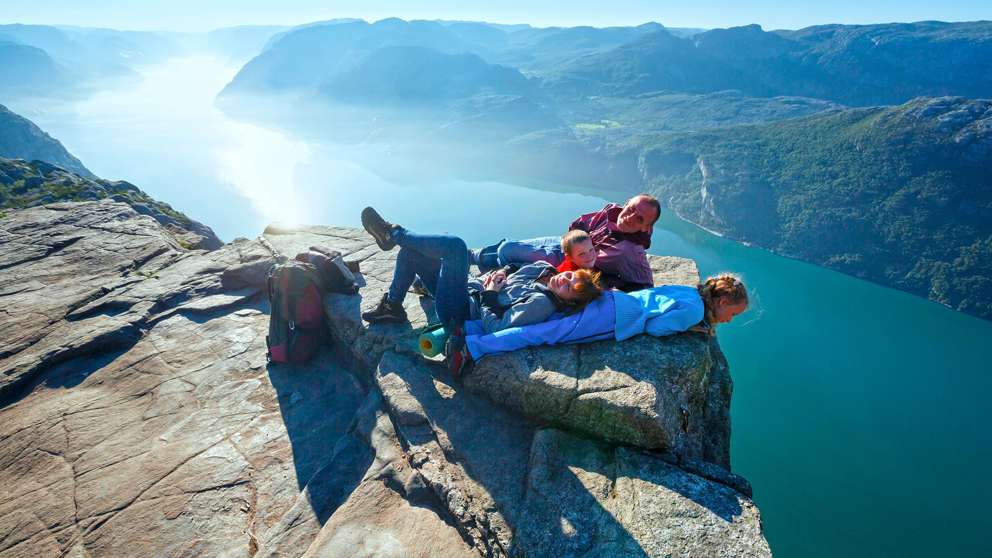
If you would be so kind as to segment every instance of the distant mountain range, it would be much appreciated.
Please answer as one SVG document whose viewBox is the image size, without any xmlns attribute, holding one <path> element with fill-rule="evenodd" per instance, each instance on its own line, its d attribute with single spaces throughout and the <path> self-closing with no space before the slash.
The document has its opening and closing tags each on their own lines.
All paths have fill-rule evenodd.
<svg viewBox="0 0 992 558">
<path fill-rule="evenodd" d="M 0 102 L 19 96 L 67 97 L 83 93 L 103 79 L 128 79 L 137 76 L 134 68 L 194 51 L 211 53 L 220 57 L 241 62 L 258 53 L 273 36 L 288 28 L 277 26 L 249 26 L 220 29 L 206 33 L 141 32 L 79 27 L 11 24 L 0 26 Z"/>
<path fill-rule="evenodd" d="M 659 30 L 607 52 L 576 59 L 545 75 L 548 87 L 562 95 L 628 95 L 661 90 L 704 93 L 733 88 L 754 96 L 788 95 L 814 97 L 852 105 L 898 104 L 920 95 L 992 96 L 992 22 L 955 23 L 923 22 L 905 24 L 816 26 L 796 31 L 765 32 L 757 25 L 707 31 L 684 39 Z"/>
<path fill-rule="evenodd" d="M 469 22 L 408 22 L 392 19 L 373 23 L 354 21 L 317 24 L 281 33 L 233 79 L 221 96 L 223 106 L 237 113 L 238 99 L 277 99 L 283 124 L 300 126 L 326 139 L 358 143 L 371 161 L 409 159 L 412 168 L 443 156 L 444 166 L 463 176 L 540 182 L 619 196 L 642 189 L 652 190 L 683 217 L 734 238 L 931 298 L 961 311 L 992 319 L 992 119 L 987 98 L 992 97 L 992 22 L 816 26 L 795 31 L 765 31 L 757 26 L 675 33 L 655 23 L 625 28 L 537 28 Z M 893 108 L 850 108 L 896 104 Z"/>
<path fill-rule="evenodd" d="M 5 41 L 0 38 L 0 86 L 0 93 L 6 97 L 22 96 L 62 90 L 71 82 L 68 71 L 54 60 L 43 50 L 32 46 Z"/>
<path fill-rule="evenodd" d="M 491 63 L 514 67 L 531 76 L 540 77 L 545 88 L 558 97 L 625 96 L 658 91 L 705 93 L 734 89 L 751 96 L 805 96 L 852 105 L 897 104 L 922 95 L 955 95 L 975 97 L 992 96 L 992 22 L 953 23 L 929 22 L 902 24 L 816 26 L 796 31 L 764 31 L 757 25 L 705 31 L 689 35 L 674 34 L 655 23 L 623 28 L 505 28 L 484 23 L 384 20 L 371 24 L 361 21 L 332 22 L 307 26 L 284 33 L 239 73 L 225 92 L 248 93 L 313 87 L 359 63 L 377 49 L 391 46 L 418 47 L 451 54 L 472 53 Z"/>
<path fill-rule="evenodd" d="M 9 49 L 21 48 L 19 57 L 10 51 L 0 62 L 0 74 L 6 75 L 7 79 L 0 78 L 0 98 L 26 94 L 49 96 L 64 96 L 72 94 L 88 82 L 100 79 L 129 77 L 134 75 L 133 65 L 153 62 L 175 52 L 178 46 L 176 42 L 163 34 L 102 29 L 13 24 L 0 26 L 0 45 L 7 44 Z M 27 48 L 31 49 L 31 57 L 27 56 Z"/>
</svg>

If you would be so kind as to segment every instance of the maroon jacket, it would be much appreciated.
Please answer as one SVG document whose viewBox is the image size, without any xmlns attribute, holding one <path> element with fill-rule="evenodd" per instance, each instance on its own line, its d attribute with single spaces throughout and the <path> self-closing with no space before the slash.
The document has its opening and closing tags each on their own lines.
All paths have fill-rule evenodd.
<svg viewBox="0 0 992 558">
<path fill-rule="evenodd" d="M 580 216 L 570 225 L 569 230 L 581 229 L 589 234 L 597 253 L 596 268 L 618 277 L 625 283 L 629 284 L 629 288 L 644 288 L 653 286 L 653 275 L 645 250 L 651 246 L 651 232 L 624 233 L 617 230 L 617 219 L 623 207 L 615 204 L 607 204 L 602 210 Z"/>
<path fill-rule="evenodd" d="M 651 248 L 651 232 L 623 233 L 617 227 L 617 221 L 623 207 L 616 204 L 609 203 L 601 211 L 585 214 L 574 220 L 568 230 L 579 229 L 589 233 L 593 243 L 597 247 L 614 245 L 621 240 L 628 240 L 640 245 L 645 249 Z"/>
</svg>

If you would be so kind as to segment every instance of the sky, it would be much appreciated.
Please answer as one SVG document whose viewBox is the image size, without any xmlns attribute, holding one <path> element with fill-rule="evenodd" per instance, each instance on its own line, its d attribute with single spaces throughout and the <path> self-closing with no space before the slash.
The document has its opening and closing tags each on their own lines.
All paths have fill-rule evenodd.
<svg viewBox="0 0 992 558">
<path fill-rule="evenodd" d="M 535 26 L 614 25 L 634 25 L 653 20 L 670 27 L 716 28 L 756 23 L 767 29 L 794 29 L 823 23 L 873 23 L 930 20 L 955 21 L 992 20 L 992 0 L 684 0 L 676 2 L 667 0 L 507 0 L 497 1 L 455 0 L 432 0 L 428 2 L 404 2 L 397 0 L 177 0 L 160 1 L 110 0 L 0 0 L 0 23 L 58 24 L 140 30 L 202 31 L 221 27 L 250 24 L 293 25 L 336 18 L 353 17 L 373 21 L 388 17 L 408 19 L 455 19 L 504 23 L 528 23 Z"/>
</svg>

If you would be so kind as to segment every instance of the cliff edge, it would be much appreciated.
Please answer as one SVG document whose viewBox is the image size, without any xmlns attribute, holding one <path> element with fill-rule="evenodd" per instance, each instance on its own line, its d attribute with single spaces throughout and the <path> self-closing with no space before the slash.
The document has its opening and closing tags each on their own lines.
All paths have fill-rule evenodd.
<svg viewBox="0 0 992 558">
<path fill-rule="evenodd" d="M 730 373 L 715 341 L 691 335 L 569 347 L 543 347 L 485 359 L 460 382 L 415 354 L 412 341 L 430 300 L 407 297 L 413 325 L 368 327 L 355 319 L 362 308 L 375 303 L 389 279 L 395 252 L 381 253 L 362 231 L 325 227 L 268 231 L 256 240 L 239 239 L 212 251 L 190 249 L 162 224 L 121 202 L 60 203 L 6 212 L 0 219 L 0 480 L 8 489 L 0 497 L 0 556 L 224 555 L 234 556 L 766 556 L 770 554 L 747 482 L 728 471 Z M 264 354 L 268 314 L 263 282 L 270 264 L 313 243 L 328 246 L 362 262 L 364 287 L 358 296 L 327 296 L 332 342 L 311 365 L 268 366 Z M 696 281 L 692 262 L 671 258 L 655 262 L 673 283 Z"/>
</svg>

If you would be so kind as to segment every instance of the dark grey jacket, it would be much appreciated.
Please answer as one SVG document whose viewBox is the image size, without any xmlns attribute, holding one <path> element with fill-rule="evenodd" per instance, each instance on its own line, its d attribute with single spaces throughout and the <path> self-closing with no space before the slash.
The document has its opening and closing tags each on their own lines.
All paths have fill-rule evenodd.
<svg viewBox="0 0 992 558">
<path fill-rule="evenodd" d="M 469 279 L 468 286 L 471 297 L 471 319 L 480 319 L 486 332 L 491 333 L 511 327 L 543 322 L 559 311 L 553 295 L 549 288 L 537 281 L 543 275 L 556 273 L 554 266 L 545 262 L 538 262 L 524 266 L 508 276 L 505 285 L 499 292 L 485 291 L 483 285 L 483 276 Z"/>
</svg>

